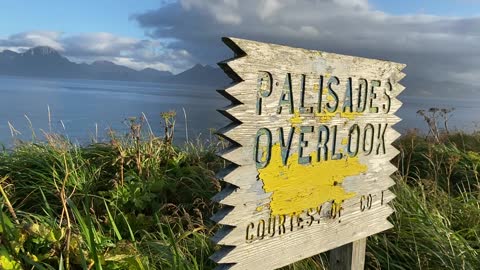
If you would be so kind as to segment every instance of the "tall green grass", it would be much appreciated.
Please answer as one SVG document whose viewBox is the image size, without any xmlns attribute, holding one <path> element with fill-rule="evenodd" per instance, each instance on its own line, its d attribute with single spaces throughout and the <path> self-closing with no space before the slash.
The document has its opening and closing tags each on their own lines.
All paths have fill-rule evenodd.
<svg viewBox="0 0 480 270">
<path fill-rule="evenodd" d="M 208 142 L 190 142 L 181 148 L 174 146 L 170 138 L 154 136 L 151 132 L 145 132 L 140 121 L 131 119 L 131 133 L 119 137 L 111 131 L 109 142 L 78 146 L 55 134 L 47 134 L 45 142 L 18 142 L 15 147 L 0 153 L 1 198 L 0 269 L 28 269 L 32 267 L 42 269 L 209 269 L 215 265 L 208 259 L 213 248 L 209 240 L 215 225 L 207 219 L 216 208 L 208 199 L 219 191 L 220 185 L 213 174 L 224 164 L 214 154 L 223 142 L 217 140 Z"/>
<path fill-rule="evenodd" d="M 130 119 L 131 132 L 122 136 L 110 133 L 109 141 L 78 146 L 55 134 L 47 134 L 44 142 L 18 142 L 14 148 L 0 151 L 0 269 L 211 269 L 216 266 L 208 258 L 215 250 L 209 239 L 217 228 L 209 219 L 219 206 L 211 203 L 210 198 L 222 188 L 214 173 L 226 165 L 214 153 L 226 144 L 217 139 L 191 141 L 179 147 L 172 144 L 173 114 L 163 114 L 166 125 L 166 135 L 159 138 L 144 128 L 145 123 L 137 119 Z M 397 183 L 392 190 L 398 196 L 391 204 L 396 212 L 389 218 L 395 228 L 368 238 L 367 246 L 367 269 L 480 269 L 480 212 L 479 199 L 480 135 L 457 133 L 442 137 L 441 143 L 415 133 L 408 133 L 396 143 L 402 154 L 394 161 L 400 171 L 393 176 Z M 328 269 L 328 254 L 321 254 L 288 266 L 284 269 Z"/>
<path fill-rule="evenodd" d="M 368 242 L 369 264 L 370 268 L 403 269 L 480 269 L 480 207 L 479 203 L 480 193 L 480 185 L 478 177 L 480 163 L 479 146 L 476 142 L 480 139 L 479 134 L 469 134 L 457 133 L 444 137 L 442 142 L 435 143 L 412 132 L 400 139 L 396 146 L 401 150 L 401 154 L 396 161 L 400 171 L 395 177 L 397 183 L 393 190 L 397 197 L 392 204 L 395 210 L 391 220 L 395 227 L 391 230 L 371 237 Z"/>
</svg>

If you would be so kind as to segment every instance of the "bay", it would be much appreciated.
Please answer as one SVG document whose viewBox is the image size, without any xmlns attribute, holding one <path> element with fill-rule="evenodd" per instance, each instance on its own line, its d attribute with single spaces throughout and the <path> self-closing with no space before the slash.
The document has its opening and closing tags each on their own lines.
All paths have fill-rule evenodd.
<svg viewBox="0 0 480 270">
<path fill-rule="evenodd" d="M 139 119 L 144 113 L 154 134 L 163 136 L 164 128 L 160 114 L 172 110 L 177 113 L 175 127 L 175 141 L 180 142 L 184 141 L 188 135 L 191 139 L 201 135 L 209 137 L 212 128 L 217 129 L 228 124 L 228 120 L 217 112 L 216 109 L 228 105 L 228 101 L 216 92 L 215 87 L 138 82 L 62 79 L 31 78 L 7 76 L 0 76 L 0 142 L 7 146 L 13 143 L 10 124 L 19 133 L 14 132 L 15 139 L 30 140 L 34 131 L 39 139 L 43 138 L 43 132 L 55 132 L 61 134 L 78 143 L 88 143 L 94 139 L 101 140 L 107 138 L 109 129 L 115 130 L 118 135 L 126 134 L 129 130 L 128 118 L 135 117 Z M 30 119 L 33 129 L 29 126 Z M 148 129 L 146 122 L 144 128 Z"/>
<path fill-rule="evenodd" d="M 480 99 L 474 98 L 470 99 L 460 98 L 445 98 L 437 96 L 435 97 L 418 97 L 410 95 L 408 96 L 402 95 L 398 97 L 403 103 L 402 107 L 397 113 L 398 116 L 402 118 L 402 121 L 395 125 L 395 129 L 402 133 L 404 133 L 412 129 L 417 129 L 421 132 L 425 133 L 429 129 L 423 117 L 417 114 L 417 110 L 429 110 L 430 108 L 449 109 L 453 109 L 447 122 L 450 131 L 461 131 L 469 133 L 479 131 L 480 123 Z M 443 128 L 443 122 L 442 118 L 439 118 L 438 124 L 440 128 Z"/>
<path fill-rule="evenodd" d="M 215 87 L 188 85 L 139 82 L 34 78 L 7 76 L 0 76 L 0 142 L 7 146 L 13 144 L 12 129 L 16 139 L 30 140 L 34 132 L 39 139 L 43 138 L 43 132 L 55 132 L 61 134 L 78 143 L 87 143 L 95 140 L 106 140 L 109 128 L 115 130 L 117 134 L 125 134 L 129 131 L 128 118 L 145 116 L 155 135 L 162 136 L 164 128 L 159 114 L 172 110 L 177 112 L 175 127 L 175 142 L 179 143 L 184 142 L 187 136 L 191 139 L 199 136 L 210 138 L 211 129 L 219 129 L 230 122 L 215 110 L 230 104 L 227 100 L 217 93 Z M 419 109 L 440 108 L 454 108 L 449 124 L 450 128 L 470 132 L 478 129 L 480 111 L 479 100 L 470 100 L 417 97 L 411 95 L 398 97 L 405 104 L 397 113 L 403 120 L 394 127 L 402 133 L 414 128 L 424 132 L 428 129 L 423 118 L 416 113 Z"/>
</svg>

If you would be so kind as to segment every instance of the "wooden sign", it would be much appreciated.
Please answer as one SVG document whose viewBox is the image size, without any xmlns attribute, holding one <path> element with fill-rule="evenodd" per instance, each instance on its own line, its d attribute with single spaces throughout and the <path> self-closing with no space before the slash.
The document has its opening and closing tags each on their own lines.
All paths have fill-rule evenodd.
<svg viewBox="0 0 480 270">
<path fill-rule="evenodd" d="M 234 164 L 218 176 L 229 185 L 213 199 L 226 206 L 211 219 L 225 226 L 212 239 L 223 248 L 212 256 L 213 260 L 228 269 L 274 269 L 363 238 L 393 227 L 386 219 L 394 211 L 388 204 L 395 196 L 387 189 L 395 183 L 389 176 L 397 169 L 389 162 L 399 152 L 390 144 L 400 135 L 391 127 L 401 119 L 394 115 L 402 103 L 395 98 L 404 88 L 397 82 L 405 76 L 401 71 L 406 65 L 396 63 L 283 46 L 233 38 L 223 38 L 224 42 L 235 52 L 236 58 L 219 64 L 236 83 L 220 92 L 232 101 L 232 105 L 220 111 L 234 122 L 219 132 L 232 142 L 233 147 L 221 155 Z"/>
</svg>

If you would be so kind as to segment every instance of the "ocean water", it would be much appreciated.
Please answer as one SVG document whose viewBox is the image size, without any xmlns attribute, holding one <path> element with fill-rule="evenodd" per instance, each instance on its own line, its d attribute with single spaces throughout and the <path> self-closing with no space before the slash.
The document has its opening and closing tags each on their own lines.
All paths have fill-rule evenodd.
<svg viewBox="0 0 480 270">
<path fill-rule="evenodd" d="M 12 127 L 20 133 L 14 132 L 14 136 L 19 139 L 27 140 L 32 138 L 33 130 L 38 138 L 44 138 L 43 133 L 53 131 L 64 135 L 73 141 L 81 143 L 87 143 L 95 139 L 101 140 L 107 138 L 109 128 L 115 130 L 117 134 L 124 134 L 129 131 L 128 118 L 145 115 L 152 130 L 157 135 L 163 135 L 164 126 L 161 122 L 161 113 L 173 110 L 177 113 L 175 128 L 175 140 L 179 142 L 184 141 L 186 137 L 193 138 L 201 134 L 208 137 L 212 128 L 219 128 L 228 124 L 228 120 L 217 112 L 216 109 L 226 106 L 230 103 L 215 91 L 214 87 L 136 82 L 87 80 L 63 79 L 45 79 L 4 76 L 0 76 L 0 142 L 6 145 L 12 144 Z M 146 123 L 144 127 L 148 130 Z"/>
<path fill-rule="evenodd" d="M 456 99 L 437 97 L 433 97 L 429 98 L 399 95 L 399 99 L 403 102 L 403 105 L 397 113 L 403 120 L 394 127 L 399 131 L 403 133 L 407 130 L 416 128 L 423 132 L 427 132 L 427 125 L 423 117 L 417 114 L 417 111 L 421 109 L 426 110 L 433 108 L 438 108 L 453 109 L 447 122 L 449 130 L 465 131 L 466 132 L 480 131 L 480 99 Z M 441 120 L 438 125 L 443 126 L 443 122 Z"/>
<path fill-rule="evenodd" d="M 215 87 L 135 82 L 86 80 L 29 78 L 8 76 L 0 76 L 0 142 L 8 146 L 13 142 L 12 136 L 24 140 L 31 139 L 33 132 L 41 139 L 44 132 L 53 131 L 62 134 L 76 142 L 87 143 L 94 139 L 101 140 L 106 138 L 110 128 L 123 135 L 130 130 L 126 120 L 130 117 L 140 117 L 143 113 L 147 118 L 154 134 L 163 135 L 160 113 L 172 110 L 177 112 L 175 135 L 175 142 L 182 142 L 188 137 L 193 138 L 201 134 L 208 139 L 211 130 L 224 126 L 230 122 L 215 110 L 228 105 L 228 101 L 217 93 Z M 480 108 L 478 100 L 458 100 L 435 98 L 424 98 L 408 96 L 399 96 L 404 104 L 397 114 L 403 119 L 395 128 L 401 132 L 414 128 L 426 131 L 427 126 L 422 118 L 415 113 L 420 109 L 428 109 L 432 107 L 445 108 L 454 108 L 449 124 L 451 129 L 470 131 L 476 130 L 480 122 Z"/>
</svg>

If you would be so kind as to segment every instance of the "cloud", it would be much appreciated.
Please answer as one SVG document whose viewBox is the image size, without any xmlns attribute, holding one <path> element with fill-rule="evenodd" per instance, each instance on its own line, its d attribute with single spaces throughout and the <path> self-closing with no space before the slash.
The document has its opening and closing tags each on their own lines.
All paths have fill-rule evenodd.
<svg viewBox="0 0 480 270">
<path fill-rule="evenodd" d="M 193 65 L 189 52 L 184 49 L 173 49 L 166 46 L 166 42 L 157 40 L 141 40 L 133 38 L 117 36 L 110 33 L 87 33 L 67 37 L 62 40 L 65 46 L 67 55 L 79 58 L 90 58 L 108 60 L 137 69 L 141 69 L 147 67 L 155 68 L 160 70 L 181 71 Z"/>
<path fill-rule="evenodd" d="M 118 64 L 125 65 L 137 69 L 142 69 L 148 67 L 176 72 L 181 71 L 193 65 L 192 58 L 188 50 L 171 48 L 166 46 L 166 41 L 143 39 L 139 39 L 115 35 L 111 33 L 102 32 L 92 33 L 83 33 L 70 35 L 66 35 L 60 32 L 44 31 L 31 31 L 11 35 L 6 38 L 0 38 L 0 49 L 8 49 L 20 52 L 35 46 L 49 46 L 59 51 L 73 61 L 80 62 L 92 62 L 96 60 L 107 60 Z"/>
<path fill-rule="evenodd" d="M 235 11 L 239 6 L 239 0 L 214 0 L 206 6 L 203 0 L 180 0 L 182 7 L 187 10 L 191 10 L 193 9 L 212 16 L 217 20 L 222 23 L 235 25 L 241 23 L 242 19 Z"/>
<path fill-rule="evenodd" d="M 110 33 L 101 32 L 99 33 L 85 33 L 66 37 L 62 39 L 62 42 L 65 46 L 68 53 L 73 56 L 91 56 L 95 55 L 108 57 L 115 56 L 119 56 L 122 52 L 134 50 L 136 45 L 140 42 L 136 39 L 132 38 L 117 36 Z"/>
<path fill-rule="evenodd" d="M 60 51 L 64 51 L 64 47 L 62 45 L 58 40 L 62 34 L 60 32 L 48 31 L 32 31 L 30 32 L 25 32 L 14 34 L 10 36 L 6 39 L 0 39 L 0 46 L 2 47 L 17 48 L 15 47 L 28 48 L 38 46 L 48 46 L 56 50 Z"/>
<path fill-rule="evenodd" d="M 353 55 L 390 60 L 408 64 L 404 83 L 407 87 L 406 93 L 414 94 L 418 93 L 441 94 L 471 95 L 472 88 L 480 88 L 480 83 L 474 71 L 480 70 L 480 17 L 447 17 L 424 14 L 394 15 L 374 9 L 367 0 L 225 0 L 182 0 L 156 9 L 132 16 L 152 39 L 169 39 L 174 41 L 167 44 L 168 48 L 188 51 L 195 62 L 214 63 L 231 56 L 231 52 L 220 42 L 221 36 L 231 36 Z M 431 86 L 444 85 L 446 89 Z"/>
</svg>

